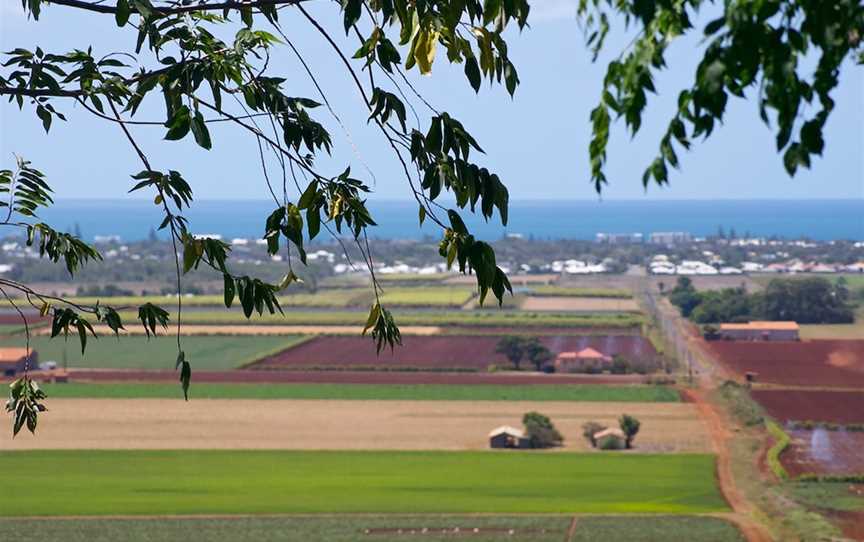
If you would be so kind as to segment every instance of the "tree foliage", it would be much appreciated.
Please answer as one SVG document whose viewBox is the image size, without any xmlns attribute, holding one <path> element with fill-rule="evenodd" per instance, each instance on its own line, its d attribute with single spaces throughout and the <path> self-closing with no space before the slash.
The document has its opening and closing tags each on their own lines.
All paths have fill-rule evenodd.
<svg viewBox="0 0 864 542">
<path fill-rule="evenodd" d="M 529 441 L 532 448 L 547 448 L 561 446 L 563 442 L 563 437 L 548 417 L 538 412 L 533 411 L 526 413 L 523 417 L 523 424 Z"/>
<path fill-rule="evenodd" d="M 375 296 L 363 334 L 369 333 L 379 349 L 400 345 L 401 337 L 394 315 L 381 304 L 367 230 L 377 225 L 366 204 L 370 186 L 347 165 L 334 173 L 318 169 L 316 157 L 333 153 L 333 139 L 327 127 L 329 117 L 342 124 L 317 76 L 279 21 L 288 10 L 320 35 L 320 42 L 309 46 L 329 48 L 353 80 L 360 105 L 404 172 L 407 187 L 417 202 L 419 222 L 432 221 L 441 229 L 440 252 L 448 265 L 476 276 L 481 303 L 491 292 L 499 304 L 512 286 L 496 263 L 493 247 L 472 235 L 459 213 L 466 210 L 507 224 L 509 195 L 500 177 L 477 162 L 484 149 L 457 118 L 434 108 L 416 92 L 404 73 L 410 69 L 429 74 L 437 57 L 463 66 L 467 83 L 477 92 L 484 80 L 502 84 L 512 96 L 520 80 L 509 55 L 504 33 L 511 27 L 525 28 L 529 11 L 527 0 L 435 0 L 422 2 L 343 0 L 332 5 L 342 13 L 338 28 L 327 28 L 295 0 L 263 0 L 191 3 L 168 0 L 22 0 L 22 9 L 37 23 L 47 9 L 84 11 L 128 32 L 128 47 L 121 51 L 102 51 L 85 36 L 74 50 L 54 52 L 18 47 L 6 53 L 0 72 L 0 92 L 21 109 L 30 108 L 47 133 L 73 104 L 105 122 L 104 138 L 122 134 L 141 164 L 130 171 L 130 192 L 149 191 L 164 215 L 158 228 L 168 232 L 174 245 L 178 297 L 175 313 L 149 303 L 137 309 L 148 336 L 172 323 L 177 323 L 177 361 L 183 392 L 188 397 L 192 364 L 183 351 L 180 330 L 182 310 L 182 276 L 205 266 L 223 275 L 225 307 L 239 302 L 245 315 L 282 312 L 277 295 L 299 281 L 293 260 L 306 264 L 304 243 L 323 232 L 355 244 L 372 275 Z M 273 211 L 260 222 L 269 253 L 287 255 L 283 279 L 273 284 L 232 270 L 230 246 L 217 239 L 197 237 L 185 216 L 193 202 L 196 179 L 186 179 L 181 164 L 153 164 L 138 139 L 137 130 L 160 130 L 166 142 L 190 139 L 206 152 L 219 146 L 210 129 L 213 122 L 227 123 L 257 142 L 261 172 L 273 201 Z M 38 243 L 43 257 L 64 262 L 70 274 L 88 261 L 101 258 L 94 248 L 41 222 L 13 221 L 13 217 L 34 218 L 40 208 L 52 203 L 50 187 L 43 174 L 19 158 L 17 171 L 0 171 L 0 191 L 8 195 L 6 225 L 24 227 L 29 243 Z M 83 350 L 93 333 L 92 321 L 106 323 L 115 333 L 124 328 L 118 307 L 78 305 L 37 292 L 22 284 L 4 280 L 1 285 L 25 294 L 29 303 L 53 315 L 52 336 L 77 334 Z M 278 51 L 296 55 L 305 69 L 303 74 L 274 74 L 269 60 Z M 297 96 L 291 92 L 299 76 L 309 78 L 319 92 L 315 97 Z M 332 35 L 342 31 L 357 45 L 344 52 Z M 432 115 L 423 123 L 411 96 L 428 107 Z M 141 119 L 142 111 L 153 111 L 159 103 L 165 108 L 161 118 Z M 446 191 L 455 196 L 455 208 L 444 207 L 437 199 Z M 411 109 L 416 124 L 405 114 Z"/>
<path fill-rule="evenodd" d="M 678 151 L 689 149 L 694 139 L 710 137 L 717 125 L 723 122 L 731 98 L 756 97 L 760 119 L 774 131 L 777 151 L 782 154 L 784 167 L 791 176 L 801 167 L 810 167 L 812 155 L 821 155 L 825 145 L 823 129 L 835 106 L 830 92 L 838 85 L 841 69 L 845 62 L 864 63 L 864 5 L 858 0 L 763 0 L 722 2 L 720 15 L 698 29 L 695 22 L 701 12 L 719 4 L 704 0 L 635 0 L 629 3 L 618 0 L 579 0 L 578 16 L 586 32 L 587 43 L 597 59 L 614 24 L 622 22 L 625 29 L 636 32 L 630 45 L 607 65 L 598 106 L 591 112 L 592 136 L 589 149 L 592 180 L 599 192 L 606 181 L 605 168 L 611 121 L 622 117 L 632 135 L 638 133 L 651 94 L 656 93 L 655 76 L 667 67 L 666 54 L 671 44 L 686 36 L 701 36 L 701 57 L 690 84 L 678 92 L 677 107 L 660 139 L 657 155 L 645 168 L 642 184 L 668 184 L 669 167 L 679 167 Z"/>
<path fill-rule="evenodd" d="M 619 420 L 619 426 L 625 437 L 625 446 L 628 450 L 632 448 L 632 443 L 639 431 L 642 423 L 634 417 L 623 413 Z"/>
</svg>

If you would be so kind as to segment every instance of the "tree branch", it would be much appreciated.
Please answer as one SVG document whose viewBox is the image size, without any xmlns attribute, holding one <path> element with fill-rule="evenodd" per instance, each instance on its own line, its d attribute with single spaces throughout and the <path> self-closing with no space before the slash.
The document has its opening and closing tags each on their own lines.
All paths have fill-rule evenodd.
<svg viewBox="0 0 864 542">
<path fill-rule="evenodd" d="M 299 4 L 302 0 L 257 0 L 244 2 L 235 0 L 230 0 L 222 2 L 197 4 L 193 5 L 169 7 L 153 7 L 153 11 L 162 15 L 167 15 L 201 11 L 209 11 L 229 9 L 256 8 L 271 6 Z M 50 4 L 60 5 L 103 14 L 115 14 L 117 10 L 116 6 L 103 5 L 79 0 L 49 0 Z M 131 5 L 129 9 L 131 13 L 137 13 L 137 9 Z"/>
</svg>

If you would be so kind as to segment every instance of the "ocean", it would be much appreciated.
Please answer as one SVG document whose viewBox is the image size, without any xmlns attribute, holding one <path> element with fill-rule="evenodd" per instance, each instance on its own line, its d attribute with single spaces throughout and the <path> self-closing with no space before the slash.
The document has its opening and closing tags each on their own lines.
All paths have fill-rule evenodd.
<svg viewBox="0 0 864 542">
<path fill-rule="evenodd" d="M 477 237 L 494 240 L 510 233 L 541 239 L 574 239 L 593 240 L 597 233 L 641 233 L 681 231 L 697 236 L 713 235 L 721 227 L 727 232 L 734 229 L 737 235 L 823 240 L 864 240 L 864 199 L 838 200 L 699 200 L 521 201 L 510 202 L 510 224 L 504 229 L 497 216 L 488 222 L 462 214 Z M 71 231 L 78 229 L 85 240 L 91 240 L 96 236 L 118 235 L 125 241 L 142 240 L 161 220 L 159 209 L 152 202 L 143 200 L 61 200 L 39 217 L 56 228 Z M 253 238 L 262 236 L 266 216 L 272 209 L 272 201 L 196 201 L 186 214 L 192 231 L 199 234 L 219 234 L 227 238 Z M 370 200 L 368 205 L 379 226 L 369 229 L 370 238 L 419 239 L 425 236 L 438 237 L 441 232 L 429 221 L 419 229 L 417 207 L 414 202 Z"/>
</svg>

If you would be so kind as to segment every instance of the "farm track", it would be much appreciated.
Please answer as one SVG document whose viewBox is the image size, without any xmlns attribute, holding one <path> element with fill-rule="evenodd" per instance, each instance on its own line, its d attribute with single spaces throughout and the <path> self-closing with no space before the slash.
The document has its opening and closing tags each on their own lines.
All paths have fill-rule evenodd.
<svg viewBox="0 0 864 542">
<path fill-rule="evenodd" d="M 417 384 L 500 385 L 578 385 L 582 384 L 611 385 L 645 384 L 650 377 L 635 375 L 548 375 L 534 372 L 516 373 L 479 373 L 404 371 L 317 371 L 261 370 L 255 371 L 233 370 L 229 371 L 194 371 L 194 382 L 213 383 L 277 383 L 390 384 L 412 385 Z M 76 369 L 69 369 L 69 376 L 71 381 L 114 382 L 177 382 L 177 372 L 172 370 Z"/>
<path fill-rule="evenodd" d="M 727 424 L 705 397 L 705 391 L 700 389 L 692 389 L 681 392 L 685 398 L 690 400 L 696 407 L 700 415 L 707 425 L 714 453 L 717 457 L 717 477 L 721 492 L 734 513 L 728 516 L 739 528 L 749 542 L 772 542 L 772 537 L 765 527 L 753 519 L 754 508 L 737 488 L 731 466 L 731 456 L 727 443 L 732 437 Z"/>
</svg>

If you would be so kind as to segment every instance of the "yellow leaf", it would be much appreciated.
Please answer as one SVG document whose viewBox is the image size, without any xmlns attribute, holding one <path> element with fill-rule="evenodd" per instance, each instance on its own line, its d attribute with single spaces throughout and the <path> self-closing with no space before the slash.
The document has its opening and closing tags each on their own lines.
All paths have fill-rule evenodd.
<svg viewBox="0 0 864 542">
<path fill-rule="evenodd" d="M 437 46 L 437 40 L 439 34 L 437 30 L 421 30 L 417 36 L 414 51 L 414 57 L 422 75 L 427 75 L 431 73 Z"/>
</svg>

